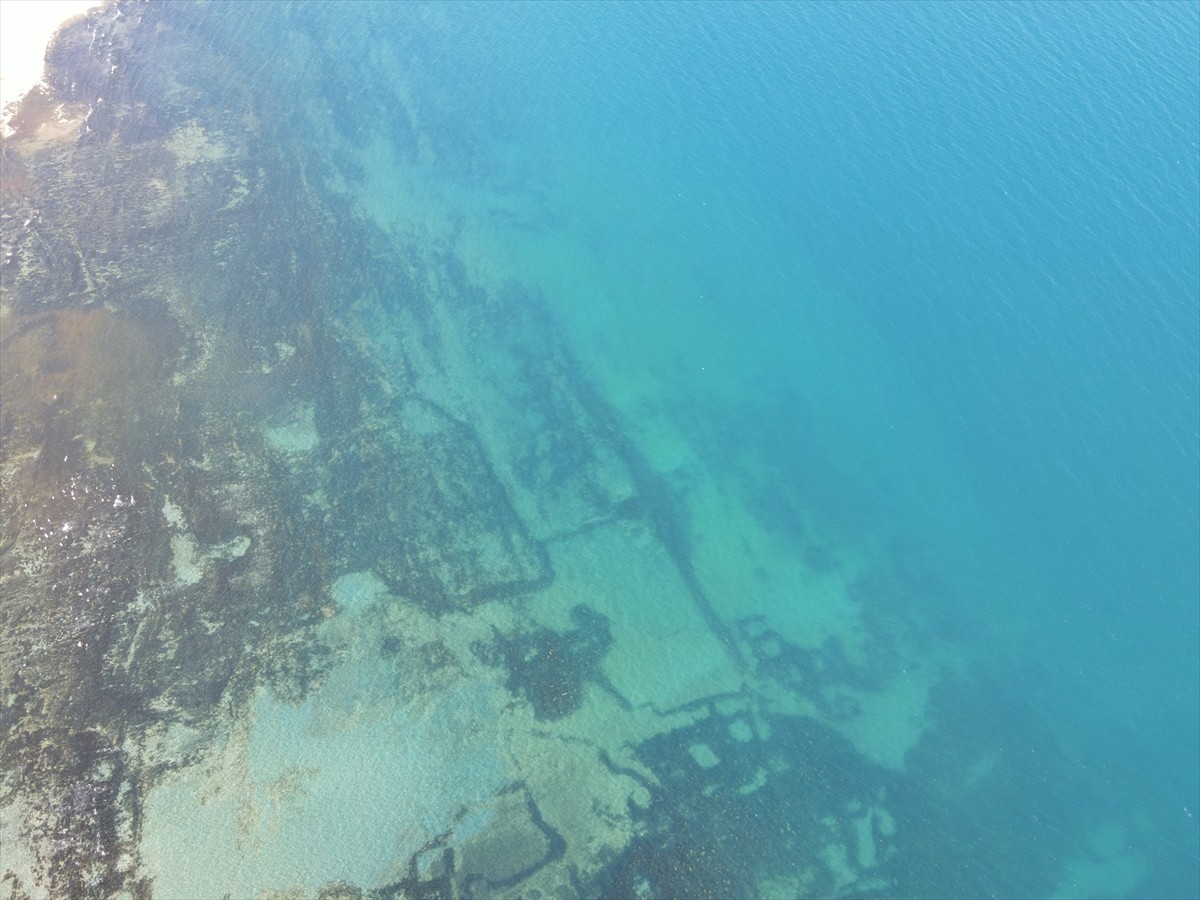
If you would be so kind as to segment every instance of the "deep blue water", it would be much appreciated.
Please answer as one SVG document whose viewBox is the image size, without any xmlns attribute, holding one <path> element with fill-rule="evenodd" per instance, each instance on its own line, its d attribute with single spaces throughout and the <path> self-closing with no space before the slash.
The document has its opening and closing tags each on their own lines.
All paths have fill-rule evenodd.
<svg viewBox="0 0 1200 900">
<path fill-rule="evenodd" d="M 1194 893 L 1200 720 L 1198 479 L 1200 34 L 1196 4 L 936 4 L 472 6 L 446 9 L 447 35 L 423 57 L 430 79 L 485 122 L 469 152 L 515 159 L 569 231 L 605 261 L 607 311 L 596 312 L 594 290 L 549 298 L 562 321 L 577 322 L 605 370 L 644 367 L 661 380 L 664 402 L 654 413 L 677 421 L 715 466 L 738 467 L 746 456 L 771 462 L 770 478 L 791 486 L 841 527 L 887 530 L 976 579 L 945 615 L 970 620 L 982 667 L 991 668 L 1009 702 L 1037 712 L 1072 742 L 1079 766 L 1096 770 L 1115 807 L 1144 804 L 1164 827 L 1159 868 L 1140 891 Z M 961 729 L 983 728 L 993 711 L 983 701 Z"/>
<path fill-rule="evenodd" d="M 351 882 L 382 898 L 430 884 L 480 894 L 959 896 L 1198 896 L 1200 880 L 1200 3 L 468 3 L 430 6 L 315 2 L 124 7 L 166 50 L 79 71 L 94 79 L 129 77 L 121 139 L 146 141 L 146 173 L 158 179 L 133 256 L 164 244 L 163 305 L 206 340 L 225 329 L 252 348 L 250 365 L 220 341 L 184 353 L 172 427 L 201 419 L 190 477 L 260 514 L 196 513 L 208 488 L 155 488 L 155 602 L 207 636 L 224 631 L 192 611 L 218 569 L 259 564 L 247 523 L 287 507 L 287 565 L 315 553 L 319 578 L 286 586 L 302 626 L 280 642 L 326 661 L 264 668 L 191 697 L 188 722 L 210 742 L 147 730 L 137 870 L 161 893 L 219 884 L 232 893 Z M 259 500 L 209 460 L 224 415 L 284 499 Z M 163 75 L 204 65 L 215 59 L 208 88 Z M 167 213 L 202 196 L 209 216 Z M 206 353 L 244 365 L 212 376 Z"/>
<path fill-rule="evenodd" d="M 884 515 L 921 524 L 918 538 L 976 560 L 995 582 L 978 586 L 971 612 L 984 626 L 1018 617 L 1022 629 L 988 644 L 1013 693 L 1086 736 L 1088 758 L 1133 776 L 1129 789 L 1163 796 L 1163 816 L 1181 818 L 1197 796 L 1198 424 L 1200 62 L 1196 4 L 941 4 L 473 6 L 447 9 L 446 39 L 428 50 L 429 77 L 490 126 L 485 136 L 540 175 L 530 178 L 569 228 L 615 269 L 606 285 L 614 333 L 651 332 L 656 356 L 652 363 L 613 337 L 611 366 L 669 367 L 677 394 L 661 414 L 688 421 L 706 453 L 729 460 L 740 442 L 758 444 L 802 484 L 815 449 L 797 449 L 797 416 L 818 415 L 834 436 L 825 451 L 858 454 L 852 467 L 827 459 L 815 492 L 834 518 L 868 490 Z M 688 273 L 700 293 L 652 285 L 646 255 Z M 584 291 L 550 300 L 563 320 L 594 318 Z M 843 357 L 814 372 L 803 357 L 833 353 L 824 340 L 844 342 Z M 970 494 L 969 512 L 939 494 Z"/>
<path fill-rule="evenodd" d="M 973 673 L 989 686 L 959 702 L 947 727 L 967 746 L 976 734 L 1036 755 L 1043 728 L 1062 749 L 1065 769 L 1027 770 L 985 828 L 1022 830 L 1045 783 L 1078 770 L 1059 811 L 1066 831 L 1096 816 L 1149 817 L 1154 835 L 1144 878 L 1112 889 L 1149 895 L 1196 893 L 1200 672 L 1200 475 L 1200 254 L 1200 49 L 1197 4 L 511 4 L 435 6 L 423 28 L 373 7 L 313 11 L 314 30 L 351 35 L 333 53 L 354 53 L 359 14 L 396 48 L 437 156 L 423 168 L 448 210 L 487 208 L 489 191 L 506 192 L 533 211 L 497 237 L 544 299 L 635 434 L 669 422 L 712 471 L 740 486 L 759 517 L 784 533 L 813 517 L 837 540 L 889 544 L 955 587 L 912 598 L 909 614 L 971 644 Z M 389 114 L 364 101 L 357 128 L 389 130 Z M 997 850 L 997 864 L 1019 874 L 1022 864 Z"/>
</svg>

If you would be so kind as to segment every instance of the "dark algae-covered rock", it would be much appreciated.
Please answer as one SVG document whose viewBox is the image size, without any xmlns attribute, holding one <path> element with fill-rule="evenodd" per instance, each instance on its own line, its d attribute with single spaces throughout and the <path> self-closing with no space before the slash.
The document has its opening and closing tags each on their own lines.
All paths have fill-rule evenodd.
<svg viewBox="0 0 1200 900">
<path fill-rule="evenodd" d="M 492 643 L 477 646 L 476 653 L 485 661 L 502 666 L 508 671 L 507 687 L 529 701 L 538 719 L 559 719 L 579 709 L 586 683 L 590 681 L 612 691 L 599 665 L 613 638 L 603 616 L 584 606 L 577 606 L 570 613 L 575 627 L 560 633 L 547 628 L 541 628 L 508 636 L 496 631 Z"/>
</svg>

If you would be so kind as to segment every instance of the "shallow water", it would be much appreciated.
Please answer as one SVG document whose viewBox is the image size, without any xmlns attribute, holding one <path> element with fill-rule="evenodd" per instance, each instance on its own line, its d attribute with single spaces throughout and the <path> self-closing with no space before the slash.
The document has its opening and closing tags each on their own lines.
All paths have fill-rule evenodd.
<svg viewBox="0 0 1200 900">
<path fill-rule="evenodd" d="M 4 147 L 3 460 L 4 718 L 0 814 L 5 896 L 320 897 L 577 896 L 1193 896 L 1199 892 L 1200 341 L 1200 58 L 1196 5 L 646 5 L 118 4 L 69 27 L 50 50 L 50 92 L 27 100 Z"/>
</svg>

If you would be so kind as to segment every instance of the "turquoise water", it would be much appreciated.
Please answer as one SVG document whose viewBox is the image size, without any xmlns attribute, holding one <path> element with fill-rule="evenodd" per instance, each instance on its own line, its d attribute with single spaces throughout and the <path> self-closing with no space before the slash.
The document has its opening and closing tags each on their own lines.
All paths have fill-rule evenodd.
<svg viewBox="0 0 1200 900">
<path fill-rule="evenodd" d="M 70 92 L 93 93 L 76 169 L 100 138 L 139 149 L 123 171 L 154 187 L 103 214 L 142 216 L 90 259 L 162 260 L 137 277 L 104 276 L 110 311 L 183 340 L 165 416 L 185 438 L 137 437 L 112 457 L 154 518 L 128 608 L 175 629 L 114 639 L 104 685 L 180 659 L 199 687 L 141 687 L 113 695 L 137 811 L 117 845 L 133 862 L 106 871 L 108 888 L 141 880 L 157 896 L 943 896 L 1182 897 L 1200 894 L 1200 13 L 1197 3 L 946 4 L 212 4 L 127 8 L 78 43 Z M 271 620 L 270 660 L 210 649 L 225 620 L 248 632 Z M 41 145 L 19 145 L 44 182 L 70 168 Z M 30 861 L 25 881 L 89 891 Z M 100 865 L 82 844 L 53 857 Z M 144 311 L 162 306 L 178 324 L 173 332 Z M 30 774 L 9 795 L 40 797 Z"/>
</svg>

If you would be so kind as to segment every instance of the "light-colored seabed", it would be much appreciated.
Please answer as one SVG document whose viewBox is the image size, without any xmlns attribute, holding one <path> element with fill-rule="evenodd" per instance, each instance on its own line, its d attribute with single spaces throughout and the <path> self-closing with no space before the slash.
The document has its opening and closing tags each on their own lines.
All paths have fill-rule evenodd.
<svg viewBox="0 0 1200 900">
<path fill-rule="evenodd" d="M 770 736 L 769 716 L 812 716 L 841 732 L 868 761 L 897 770 L 925 732 L 928 695 L 945 668 L 961 666 L 961 650 L 946 644 L 937 662 L 927 652 L 900 660 L 875 691 L 829 681 L 810 686 L 820 697 L 789 689 L 758 675 L 731 637 L 747 619 L 808 652 L 834 646 L 854 667 L 870 665 L 861 611 L 848 587 L 869 564 L 874 547 L 843 549 L 833 570 L 814 571 L 801 560 L 800 548 L 763 528 L 739 501 L 737 485 L 714 478 L 683 436 L 663 420 L 642 420 L 636 431 L 640 450 L 663 477 L 686 475 L 694 573 L 724 631 L 718 635 L 680 574 L 677 558 L 644 521 L 596 519 L 596 490 L 616 505 L 635 494 L 634 477 L 565 378 L 549 386 L 564 421 L 545 421 L 545 398 L 526 398 L 511 346 L 492 344 L 483 315 L 513 288 L 512 269 L 488 263 L 479 234 L 467 227 L 469 277 L 485 298 L 473 309 L 441 291 L 421 329 L 398 311 L 360 302 L 354 338 L 384 373 L 399 363 L 413 368 L 420 392 L 473 426 L 519 513 L 537 538 L 548 541 L 554 582 L 516 601 L 495 601 L 433 619 L 370 572 L 343 575 L 332 588 L 332 615 L 320 632 L 338 660 L 323 685 L 297 708 L 260 695 L 252 716 L 196 765 L 167 777 L 148 797 L 142 859 L 163 895 L 184 895 L 211 886 L 216 859 L 228 863 L 218 890 L 248 896 L 271 890 L 310 893 L 333 881 L 380 885 L 403 878 L 409 858 L 450 830 L 467 866 L 481 864 L 495 882 L 535 865 L 547 851 L 547 838 L 506 785 L 520 785 L 568 850 L 521 888 L 565 883 L 569 871 L 585 878 L 632 839 L 635 825 L 628 812 L 651 802 L 644 786 L 624 771 L 655 778 L 631 753 L 640 743 L 720 711 L 739 742 Z M 580 603 L 605 617 L 613 639 L 577 710 L 559 720 L 538 720 L 530 704 L 506 691 L 503 672 L 480 661 L 470 648 L 500 632 L 541 627 L 567 633 Z M 864 797 L 843 823 L 830 821 L 825 849 L 810 865 L 824 867 L 838 890 L 884 888 L 869 878 L 895 826 L 882 798 Z M 375 147 L 363 156 L 373 175 L 360 201 L 411 246 L 449 241 L 458 228 L 436 234 L 444 201 L 422 203 L 393 173 L 406 172 Z M 591 451 L 584 467 L 542 491 L 531 490 L 514 472 L 530 441 L 553 440 L 553 427 L 567 427 Z M 311 408 L 299 406 L 263 423 L 264 437 L 288 465 L 302 470 L 319 440 Z M 722 765 L 710 746 L 700 742 L 689 750 L 700 771 Z M 767 895 L 785 883 L 803 892 L 807 876 L 778 873 L 761 885 Z M 821 711 L 848 700 L 858 713 L 833 719 Z M 760 770 L 741 790 L 761 790 L 771 773 Z M 420 646 L 439 646 L 436 664 L 421 663 Z M 406 648 L 392 657 L 380 651 L 389 636 Z M 421 224 L 417 236 L 395 215 L 397 209 Z M 636 405 L 654 396 L 652 379 L 638 391 Z M 508 300 L 505 315 L 519 318 L 523 311 Z M 473 198 L 488 216 L 493 198 Z"/>
</svg>

